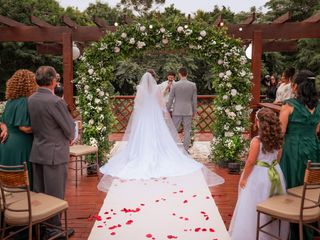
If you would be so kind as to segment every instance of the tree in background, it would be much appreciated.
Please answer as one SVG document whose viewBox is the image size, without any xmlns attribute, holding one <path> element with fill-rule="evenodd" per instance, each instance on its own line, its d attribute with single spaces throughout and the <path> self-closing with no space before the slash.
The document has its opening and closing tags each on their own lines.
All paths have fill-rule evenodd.
<svg viewBox="0 0 320 240">
<path fill-rule="evenodd" d="M 141 16 L 146 15 L 152 8 L 156 10 L 157 8 L 165 3 L 165 0 L 121 0 L 119 6 L 123 7 L 125 9 L 129 9 L 135 12 Z"/>
</svg>

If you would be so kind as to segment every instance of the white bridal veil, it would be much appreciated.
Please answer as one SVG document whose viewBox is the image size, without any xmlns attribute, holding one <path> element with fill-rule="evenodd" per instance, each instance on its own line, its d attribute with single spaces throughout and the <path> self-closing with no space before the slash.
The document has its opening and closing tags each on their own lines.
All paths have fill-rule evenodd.
<svg viewBox="0 0 320 240">
<path fill-rule="evenodd" d="M 134 108 L 127 127 L 125 134 L 118 150 L 100 170 L 104 175 L 98 185 L 98 189 L 106 192 L 115 178 L 122 180 L 143 180 L 167 177 L 173 177 L 185 175 L 199 171 L 205 178 L 209 186 L 220 184 L 224 182 L 223 178 L 210 171 L 200 163 L 192 159 L 185 151 L 179 140 L 178 134 L 173 124 L 164 102 L 160 89 L 151 74 L 147 72 L 142 77 L 137 89 L 137 93 L 134 102 Z"/>
</svg>

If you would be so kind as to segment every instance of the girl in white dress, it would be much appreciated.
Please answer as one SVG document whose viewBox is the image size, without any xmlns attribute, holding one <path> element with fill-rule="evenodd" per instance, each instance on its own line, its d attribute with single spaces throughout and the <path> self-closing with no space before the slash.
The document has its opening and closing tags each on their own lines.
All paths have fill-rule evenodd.
<svg viewBox="0 0 320 240">
<path fill-rule="evenodd" d="M 257 218 L 256 205 L 261 202 L 274 195 L 285 193 L 286 189 L 284 177 L 278 162 L 278 151 L 281 147 L 283 140 L 278 116 L 271 109 L 263 108 L 256 113 L 256 122 L 259 129 L 259 135 L 252 139 L 248 157 L 239 184 L 239 190 L 238 199 L 229 230 L 230 235 L 232 240 L 256 240 L 256 232 Z M 282 239 L 287 239 L 288 227 L 288 223 L 281 223 L 281 233 Z M 278 222 L 274 222 L 269 229 L 265 228 L 268 232 L 278 233 L 279 227 Z M 271 219 L 266 216 L 261 215 L 261 226 Z M 272 238 L 264 234 L 260 234 L 259 240 L 271 240 Z M 273 176 L 272 180 L 269 174 Z"/>
</svg>

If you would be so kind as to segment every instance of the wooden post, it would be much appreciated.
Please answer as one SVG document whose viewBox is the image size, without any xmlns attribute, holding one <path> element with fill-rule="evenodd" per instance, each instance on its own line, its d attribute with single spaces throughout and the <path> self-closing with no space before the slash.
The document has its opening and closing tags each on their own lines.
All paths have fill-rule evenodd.
<svg viewBox="0 0 320 240">
<path fill-rule="evenodd" d="M 251 91 L 253 96 L 253 98 L 251 102 L 252 111 L 251 118 L 252 124 L 251 133 L 251 137 L 255 136 L 256 134 L 254 125 L 255 121 L 255 113 L 258 107 L 258 105 L 260 101 L 260 85 L 261 77 L 262 57 L 262 53 L 263 43 L 262 32 L 258 30 L 259 31 L 254 31 L 253 35 L 252 50 L 252 64 L 253 82 L 253 86 Z"/>
<path fill-rule="evenodd" d="M 63 43 L 63 68 L 64 98 L 67 103 L 69 107 L 73 106 L 73 82 L 72 84 L 73 78 L 73 70 L 72 45 L 72 37 L 71 32 L 69 33 L 63 33 L 62 41 Z"/>
</svg>

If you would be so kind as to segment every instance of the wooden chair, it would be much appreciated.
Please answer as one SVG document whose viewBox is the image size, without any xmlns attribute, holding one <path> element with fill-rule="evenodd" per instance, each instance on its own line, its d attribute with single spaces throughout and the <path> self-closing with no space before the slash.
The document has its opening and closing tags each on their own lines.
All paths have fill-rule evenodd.
<svg viewBox="0 0 320 240">
<path fill-rule="evenodd" d="M 91 146 L 82 144 L 81 137 L 82 130 L 82 126 L 81 122 L 78 122 L 77 127 L 78 125 L 78 132 L 80 141 L 77 144 L 70 146 L 70 158 L 75 160 L 70 160 L 69 163 L 72 164 L 74 163 L 75 167 L 69 167 L 69 169 L 75 170 L 76 184 L 76 188 L 78 184 L 78 173 L 79 169 L 81 171 L 81 175 L 83 175 L 83 169 L 87 169 L 89 167 L 95 166 L 98 172 L 99 166 L 98 151 L 98 147 Z M 93 155 L 94 153 L 95 157 L 95 162 L 91 164 L 90 164 L 85 160 L 85 156 L 89 155 Z"/>
<path fill-rule="evenodd" d="M 308 199 L 314 191 L 320 189 L 320 163 L 311 163 L 311 161 L 308 161 L 307 168 L 305 172 L 304 185 L 303 185 L 301 197 L 296 196 L 287 194 L 283 195 L 274 196 L 257 205 L 258 218 L 257 216 L 257 230 L 256 239 L 259 240 L 259 233 L 262 232 L 275 238 L 276 239 L 282 239 L 280 237 L 267 232 L 263 228 L 271 223 L 276 220 L 282 220 L 287 221 L 291 223 L 295 223 L 299 224 L 299 239 L 303 240 L 303 225 L 311 228 L 320 233 L 320 192 L 314 199 L 317 201 L 312 201 Z M 260 213 L 273 217 L 270 221 L 261 226 L 260 225 Z M 314 227 L 309 223 L 313 223 L 318 221 L 318 228 Z"/>
<path fill-rule="evenodd" d="M 40 223 L 61 230 L 55 235 L 50 238 L 51 240 L 63 235 L 68 239 L 67 229 L 67 215 L 68 203 L 61 199 L 41 193 L 30 192 L 27 164 L 23 165 L 15 166 L 6 166 L 0 165 L 0 186 L 2 199 L 3 217 L 3 221 L 1 233 L 1 240 L 10 239 L 15 235 L 28 228 L 28 239 L 32 240 L 32 226 L 36 226 L 37 239 L 40 239 Z M 55 226 L 45 222 L 47 220 L 64 212 L 65 218 L 65 228 Z M 6 237 L 5 235 L 6 231 L 10 229 L 12 230 Z M 11 227 L 20 227 L 18 230 L 14 231 Z"/>
</svg>

